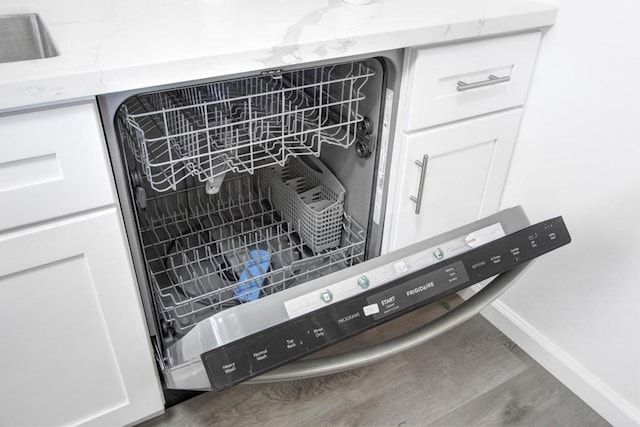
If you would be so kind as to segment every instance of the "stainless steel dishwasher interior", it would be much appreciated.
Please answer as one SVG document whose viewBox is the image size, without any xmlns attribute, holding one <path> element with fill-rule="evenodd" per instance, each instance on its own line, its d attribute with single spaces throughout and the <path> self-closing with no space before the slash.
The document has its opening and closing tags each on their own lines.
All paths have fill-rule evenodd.
<svg viewBox="0 0 640 427">
<path fill-rule="evenodd" d="M 371 215 L 378 150 L 375 143 L 378 139 L 384 69 L 380 60 L 370 59 L 258 75 L 136 94 L 126 99 L 116 114 L 116 127 L 131 201 L 156 318 L 160 364 L 169 363 L 167 349 L 187 334 L 197 323 L 238 304 L 244 304 L 356 264 L 380 252 L 368 246 L 369 236 L 378 225 L 372 224 Z"/>
</svg>

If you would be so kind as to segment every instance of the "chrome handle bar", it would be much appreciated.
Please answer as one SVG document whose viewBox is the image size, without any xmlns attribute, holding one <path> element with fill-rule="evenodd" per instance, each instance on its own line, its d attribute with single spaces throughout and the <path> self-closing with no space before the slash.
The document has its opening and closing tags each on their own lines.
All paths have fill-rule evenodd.
<svg viewBox="0 0 640 427">
<path fill-rule="evenodd" d="M 461 80 L 458 81 L 456 89 L 460 92 L 477 88 L 489 86 L 501 83 L 511 81 L 511 76 L 498 77 L 494 75 L 489 75 L 487 80 L 471 83 L 467 83 Z"/>
<path fill-rule="evenodd" d="M 429 158 L 429 154 L 424 154 L 422 162 L 416 159 L 415 164 L 421 168 L 421 172 L 418 190 L 417 196 L 410 196 L 410 200 L 416 203 L 415 213 L 417 216 L 420 212 L 426 175 L 427 167 Z"/>
</svg>

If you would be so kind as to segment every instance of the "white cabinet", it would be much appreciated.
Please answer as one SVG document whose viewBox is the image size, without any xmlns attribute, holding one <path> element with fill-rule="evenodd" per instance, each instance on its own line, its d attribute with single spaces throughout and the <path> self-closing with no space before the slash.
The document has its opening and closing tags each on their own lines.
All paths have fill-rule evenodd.
<svg viewBox="0 0 640 427">
<path fill-rule="evenodd" d="M 498 209 L 516 138 L 541 36 L 540 31 L 503 37 L 435 47 L 408 48 L 405 59 L 399 103 L 394 151 L 391 168 L 383 241 L 383 252 L 391 251 L 457 227 L 493 213 Z"/>
<path fill-rule="evenodd" d="M 105 159 L 105 147 L 102 130 L 95 104 L 85 102 L 26 112 L 0 115 L 0 206 L 11 207 L 0 210 L 0 230 L 71 214 L 81 211 L 114 204 L 114 193 L 111 186 L 110 168 Z"/>
<path fill-rule="evenodd" d="M 400 173 L 397 193 L 390 208 L 393 221 L 387 226 L 391 236 L 389 250 L 397 249 L 488 215 L 497 210 L 511 157 L 521 116 L 521 108 L 509 111 L 406 135 L 401 143 L 403 148 L 399 168 Z M 421 202 L 419 212 L 416 213 L 417 202 Z M 421 179 L 423 183 L 421 196 L 419 192 Z M 421 165 L 425 159 L 426 165 Z"/>
<path fill-rule="evenodd" d="M 26 117 L 13 116 L 9 128 L 18 122 L 37 128 L 33 118 L 57 117 L 62 122 L 44 120 L 40 130 L 58 128 L 48 141 L 28 140 L 19 143 L 41 147 L 13 147 L 10 152 L 34 153 L 35 158 L 61 160 L 61 178 L 49 184 L 42 180 L 0 194 L 1 199 L 14 201 L 12 219 L 2 225 L 16 225 L 22 215 L 28 221 L 38 220 L 39 224 L 0 232 L 0 336 L 3 340 L 0 355 L 0 425 L 59 425 L 64 424 L 117 425 L 130 424 L 163 410 L 163 400 L 120 213 L 113 202 L 112 184 L 94 101 L 69 107 L 28 113 Z M 23 183 L 39 173 L 43 176 L 52 169 L 18 160 L 10 174 L 14 182 Z M 62 127 L 85 130 L 80 134 L 73 131 L 74 141 L 65 139 Z M 13 128 L 12 132 L 46 135 L 38 130 Z M 72 149 L 88 155 L 67 156 Z M 66 216 L 61 219 L 52 219 L 63 212 Z M 94 146 L 82 148 L 82 143 Z"/>
</svg>

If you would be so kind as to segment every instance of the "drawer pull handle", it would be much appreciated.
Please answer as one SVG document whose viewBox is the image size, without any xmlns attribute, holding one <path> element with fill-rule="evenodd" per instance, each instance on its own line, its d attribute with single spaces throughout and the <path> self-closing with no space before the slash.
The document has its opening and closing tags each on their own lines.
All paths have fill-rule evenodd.
<svg viewBox="0 0 640 427">
<path fill-rule="evenodd" d="M 460 92 L 473 89 L 497 84 L 510 81 L 511 80 L 511 76 L 498 77 L 493 74 L 489 75 L 487 80 L 471 83 L 467 83 L 461 80 L 457 81 L 457 91 L 461 91 Z"/>
<path fill-rule="evenodd" d="M 416 160 L 415 163 L 417 165 L 421 168 L 421 172 L 417 197 L 415 196 L 410 196 L 410 200 L 416 203 L 415 212 L 417 216 L 420 212 L 422 200 L 425 181 L 429 155 L 425 154 L 422 161 Z"/>
</svg>

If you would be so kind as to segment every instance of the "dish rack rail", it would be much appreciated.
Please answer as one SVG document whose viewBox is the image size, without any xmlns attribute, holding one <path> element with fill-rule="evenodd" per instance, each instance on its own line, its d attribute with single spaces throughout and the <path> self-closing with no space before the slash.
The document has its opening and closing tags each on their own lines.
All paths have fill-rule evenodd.
<svg viewBox="0 0 640 427">
<path fill-rule="evenodd" d="M 323 143 L 348 147 L 356 141 L 357 125 L 364 120 L 358 109 L 365 98 L 363 87 L 375 72 L 362 61 L 339 64 L 273 73 L 169 90 L 140 94 L 129 99 L 120 108 L 117 122 L 121 139 L 128 144 L 152 188 L 158 191 L 177 190 L 177 184 L 192 175 L 202 182 L 214 183 L 216 177 L 221 177 L 228 172 L 247 172 L 251 174 L 257 169 L 276 164 L 283 165 L 290 156 L 311 155 L 319 156 Z"/>
<path fill-rule="evenodd" d="M 162 318 L 178 337 L 187 332 L 199 321 L 219 311 L 246 302 L 248 292 L 239 292 L 242 274 L 246 267 L 252 250 L 257 249 L 269 252 L 270 259 L 268 267 L 251 276 L 248 281 L 261 282 L 259 297 L 265 296 L 361 262 L 364 258 L 366 233 L 363 228 L 347 215 L 342 216 L 341 246 L 315 253 L 294 229 L 272 205 L 270 191 L 261 191 L 260 176 L 244 175 L 227 177 L 218 195 L 208 196 L 200 186 L 169 193 L 162 193 L 147 200 L 147 208 L 139 215 L 143 246 L 148 263 L 150 282 L 156 306 Z"/>
</svg>

